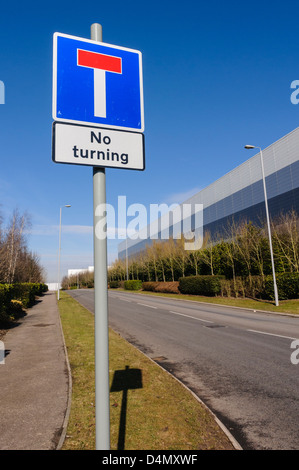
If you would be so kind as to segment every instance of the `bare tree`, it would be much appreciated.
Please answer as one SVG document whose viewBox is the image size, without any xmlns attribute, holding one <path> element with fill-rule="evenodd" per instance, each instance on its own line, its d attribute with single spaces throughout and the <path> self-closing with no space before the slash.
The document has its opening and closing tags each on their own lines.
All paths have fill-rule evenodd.
<svg viewBox="0 0 299 470">
<path fill-rule="evenodd" d="M 139 259 L 141 263 L 141 266 L 143 270 L 146 274 L 148 281 L 151 281 L 151 254 L 147 244 L 146 250 L 145 250 L 140 253 L 140 257 Z"/>
<path fill-rule="evenodd" d="M 7 228 L 4 232 L 1 249 L 1 280 L 6 283 L 13 283 L 14 281 L 17 264 L 21 252 L 25 249 L 26 245 L 25 233 L 29 228 L 31 224 L 29 215 L 25 213 L 21 216 L 17 208 L 13 213 L 13 215 Z"/>
<path fill-rule="evenodd" d="M 171 238 L 163 243 L 165 267 L 169 269 L 171 273 L 171 277 L 173 282 L 175 281 L 174 270 L 175 272 L 175 265 L 176 247 L 173 238 Z"/>
<path fill-rule="evenodd" d="M 166 279 L 165 276 L 165 266 L 166 268 L 165 259 L 164 246 L 164 242 L 159 241 L 161 242 L 154 241 L 153 246 L 154 251 L 155 251 L 157 262 L 157 266 L 162 275 L 162 279 L 164 283 Z"/>
<path fill-rule="evenodd" d="M 185 248 L 185 240 L 183 235 L 182 234 L 181 238 L 177 239 L 175 243 L 175 264 L 180 271 L 183 278 L 184 276 L 185 278 L 185 272 L 189 256 L 189 252 Z"/>
<path fill-rule="evenodd" d="M 264 270 L 264 264 L 265 264 L 263 248 L 264 242 L 266 238 L 263 234 L 263 228 L 260 228 L 250 223 L 247 226 L 247 234 L 252 263 L 252 268 L 255 264 L 259 274 L 262 278 L 263 282 L 265 277 Z M 267 246 L 268 248 L 268 243 Z"/>
<path fill-rule="evenodd" d="M 201 253 L 202 259 L 205 264 L 209 266 L 211 273 L 211 275 L 214 275 L 214 246 L 210 232 L 206 232 L 204 236 L 202 250 L 201 248 Z"/>
<path fill-rule="evenodd" d="M 39 257 L 36 253 L 28 252 L 26 248 L 23 248 L 19 254 L 14 276 L 14 282 L 44 282 L 45 278 L 44 271 L 43 267 L 41 266 Z"/>
<path fill-rule="evenodd" d="M 194 269 L 196 277 L 198 274 L 198 270 L 200 262 L 202 259 L 202 251 L 199 249 L 195 250 L 189 251 L 189 260 L 190 266 Z"/>
<path fill-rule="evenodd" d="M 282 261 L 281 259 L 283 265 L 287 264 L 289 272 L 299 272 L 299 234 L 298 229 L 299 221 L 297 213 L 293 210 L 285 214 L 281 214 L 279 218 L 275 220 L 272 224 L 272 228 L 273 240 L 278 247 Z"/>
<path fill-rule="evenodd" d="M 238 226 L 233 219 L 226 227 L 225 234 L 225 240 L 222 240 L 221 244 L 226 260 L 232 271 L 233 278 L 234 290 L 237 296 L 236 275 L 236 262 L 238 258 L 238 246 L 237 242 Z"/>
<path fill-rule="evenodd" d="M 156 283 L 158 280 L 158 275 L 157 256 L 156 251 L 154 245 L 149 245 L 151 246 L 147 246 L 146 251 L 149 258 L 152 266 L 154 270 L 154 275 Z"/>
</svg>

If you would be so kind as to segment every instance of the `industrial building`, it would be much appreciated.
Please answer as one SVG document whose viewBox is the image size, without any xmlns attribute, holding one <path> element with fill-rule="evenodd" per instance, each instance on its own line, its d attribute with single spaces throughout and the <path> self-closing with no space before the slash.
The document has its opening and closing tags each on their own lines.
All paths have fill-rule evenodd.
<svg viewBox="0 0 299 470">
<path fill-rule="evenodd" d="M 232 220 L 236 223 L 243 220 L 251 221 L 257 224 L 265 217 L 265 202 L 260 155 L 259 151 L 255 155 L 187 200 L 182 204 L 203 204 L 203 233 L 209 232 L 212 236 L 224 232 L 226 227 L 230 224 Z M 274 218 L 293 209 L 299 214 L 299 127 L 263 150 L 264 169 L 270 218 Z M 149 236 L 147 239 L 128 239 L 119 244 L 118 251 L 119 258 L 123 260 L 126 256 L 132 256 L 145 249 L 146 245 L 150 245 L 152 241 Z M 193 216 L 193 230 L 195 230 L 195 220 Z"/>
<path fill-rule="evenodd" d="M 87 269 L 82 268 L 78 269 L 68 269 L 68 277 L 73 276 L 79 274 L 86 273 L 90 273 L 94 272 L 94 266 L 88 266 L 88 268 Z"/>
</svg>

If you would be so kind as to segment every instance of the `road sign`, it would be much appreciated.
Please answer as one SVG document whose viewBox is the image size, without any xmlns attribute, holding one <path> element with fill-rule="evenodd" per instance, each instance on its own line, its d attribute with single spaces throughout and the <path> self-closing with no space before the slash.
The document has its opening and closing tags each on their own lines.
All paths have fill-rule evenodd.
<svg viewBox="0 0 299 470">
<path fill-rule="evenodd" d="M 87 165 L 95 167 L 104 167 L 128 169 L 144 170 L 144 135 L 141 133 L 135 133 L 116 130 L 54 122 L 52 136 L 53 140 L 52 147 L 52 158 L 55 163 L 66 163 L 82 165 Z"/>
<path fill-rule="evenodd" d="M 143 88 L 142 71 L 142 57 L 141 52 L 135 50 L 59 33 L 54 33 L 53 73 L 53 119 L 56 121 L 97 126 L 106 128 L 126 130 L 140 132 L 144 132 Z"/>
</svg>

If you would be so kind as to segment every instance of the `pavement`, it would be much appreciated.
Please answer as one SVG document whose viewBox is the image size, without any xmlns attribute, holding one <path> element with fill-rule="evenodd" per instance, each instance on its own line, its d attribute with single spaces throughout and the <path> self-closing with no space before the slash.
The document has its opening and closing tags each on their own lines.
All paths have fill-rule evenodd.
<svg viewBox="0 0 299 470">
<path fill-rule="evenodd" d="M 0 450 L 59 450 L 62 446 L 65 434 L 70 404 L 71 388 L 71 377 L 57 305 L 55 292 L 48 292 L 37 299 L 36 304 L 31 308 L 27 310 L 27 315 L 19 321 L 17 326 L 9 330 L 2 339 L 6 351 L 4 364 L 0 363 L 0 401 L 1 405 L 0 418 Z"/>
</svg>

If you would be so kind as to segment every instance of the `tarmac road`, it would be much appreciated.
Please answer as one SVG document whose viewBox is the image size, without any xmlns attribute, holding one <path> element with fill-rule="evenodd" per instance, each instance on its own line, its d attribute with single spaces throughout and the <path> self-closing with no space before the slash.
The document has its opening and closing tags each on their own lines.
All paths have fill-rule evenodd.
<svg viewBox="0 0 299 470">
<path fill-rule="evenodd" d="M 293 340 L 299 338 L 299 317 L 273 314 L 187 301 L 114 291 L 109 291 L 109 323 L 112 328 L 183 382 L 200 397 L 219 418 L 244 449 L 269 450 L 299 450 L 298 440 L 299 406 L 298 394 L 299 386 L 299 365 L 292 364 L 290 357 L 294 349 L 290 349 Z M 93 290 L 75 290 L 68 292 L 83 305 L 93 312 L 94 308 Z"/>
</svg>

